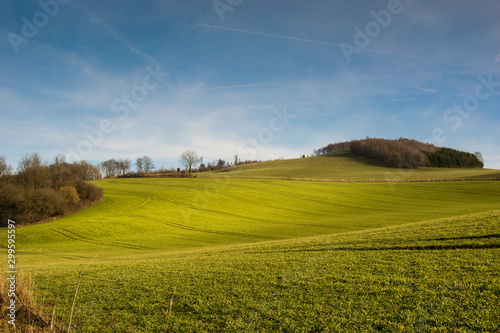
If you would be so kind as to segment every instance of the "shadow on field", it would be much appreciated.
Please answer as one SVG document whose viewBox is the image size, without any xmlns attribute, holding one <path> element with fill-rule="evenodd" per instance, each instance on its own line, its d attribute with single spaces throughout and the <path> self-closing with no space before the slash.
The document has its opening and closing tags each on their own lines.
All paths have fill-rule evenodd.
<svg viewBox="0 0 500 333">
<path fill-rule="evenodd" d="M 415 246 L 404 246 L 382 247 L 377 247 L 357 248 L 353 247 L 337 248 L 308 249 L 291 249 L 287 250 L 267 251 L 260 251 L 246 252 L 249 253 L 276 253 L 283 252 L 281 253 L 311 252 L 344 251 L 393 251 L 403 250 L 412 251 L 444 250 L 476 249 L 495 249 L 500 248 L 500 244 L 457 244 L 455 245 L 437 245 Z"/>
<path fill-rule="evenodd" d="M 452 240 L 456 240 L 475 239 L 496 238 L 500 238 L 500 234 L 490 234 L 492 235 L 474 236 L 469 236 L 457 237 L 443 238 L 425 239 L 428 241 L 435 241 Z"/>
</svg>

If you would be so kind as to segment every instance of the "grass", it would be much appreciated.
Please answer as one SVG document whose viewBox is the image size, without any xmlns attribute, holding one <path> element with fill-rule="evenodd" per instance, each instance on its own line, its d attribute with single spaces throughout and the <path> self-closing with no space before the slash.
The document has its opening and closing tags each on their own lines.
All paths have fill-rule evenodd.
<svg viewBox="0 0 500 333">
<path fill-rule="evenodd" d="M 244 178 L 274 178 L 307 179 L 363 181 L 414 180 L 459 179 L 500 179 L 500 170 L 473 168 L 429 168 L 410 170 L 387 168 L 377 163 L 346 152 L 312 157 L 247 164 L 215 172 L 199 173 L 198 177 L 217 177 L 221 175 L 225 177 Z"/>
<path fill-rule="evenodd" d="M 217 248 L 173 252 L 160 256 L 130 259 L 110 258 L 104 251 L 82 277 L 75 313 L 75 327 L 82 331 L 109 332 L 149 332 L 156 331 L 179 332 L 386 332 L 494 332 L 499 330 L 500 298 L 500 211 L 483 213 L 325 236 L 241 245 L 230 245 Z M 50 275 L 40 272 L 37 276 L 39 292 L 49 299 L 57 300 L 59 309 L 69 309 L 76 284 L 76 272 L 70 267 L 60 267 Z"/>
<path fill-rule="evenodd" d="M 32 332 L 35 328 L 37 332 L 50 332 L 50 325 L 42 318 L 47 309 L 42 309 L 39 303 L 44 303 L 37 300 L 34 288 L 34 282 L 21 274 L 16 275 L 16 288 L 15 299 L 17 304 L 15 316 L 16 330 L 19 332 Z M 0 282 L 0 310 L 4 319 L 0 325 L 0 329 L 8 333 L 12 326 L 7 322 L 13 319 L 7 316 L 10 312 L 11 290 L 9 290 L 11 286 L 7 276 L 4 276 L 7 269 L 2 264 L 2 270 Z"/>
<path fill-rule="evenodd" d="M 23 276 L 31 276 L 44 319 L 48 322 L 55 310 L 56 327 L 67 327 L 72 313 L 72 332 L 147 332 L 156 331 L 179 332 L 347 332 L 351 331 L 422 332 L 479 332 L 498 331 L 500 248 L 500 184 L 496 181 L 395 182 L 304 182 L 269 179 L 208 178 L 204 179 L 113 179 L 96 181 L 104 188 L 106 200 L 80 212 L 56 221 L 16 229 L 17 266 Z"/>
<path fill-rule="evenodd" d="M 499 208 L 500 196 L 500 183 L 492 181 L 410 183 L 347 183 L 293 182 L 281 180 L 213 179 L 114 179 L 96 182 L 104 188 L 106 200 L 78 213 L 56 221 L 22 228 L 17 231 L 22 249 L 30 255 L 24 259 L 27 264 L 45 266 L 48 257 L 49 264 L 72 263 L 84 258 L 97 248 L 105 244 L 116 254 L 125 256 L 223 245 L 305 237 L 365 229 L 478 212 Z"/>
</svg>

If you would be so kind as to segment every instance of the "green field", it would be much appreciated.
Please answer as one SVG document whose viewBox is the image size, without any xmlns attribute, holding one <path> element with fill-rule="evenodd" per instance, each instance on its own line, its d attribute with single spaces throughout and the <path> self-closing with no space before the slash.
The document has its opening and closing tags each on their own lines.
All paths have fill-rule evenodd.
<svg viewBox="0 0 500 333">
<path fill-rule="evenodd" d="M 51 222 L 16 229 L 17 264 L 22 276 L 33 281 L 38 301 L 47 308 L 46 318 L 50 318 L 55 307 L 55 321 L 59 328 L 67 325 L 80 270 L 84 269 L 75 306 L 72 332 L 332 332 L 373 331 L 396 332 L 490 332 L 499 330 L 500 300 L 500 181 L 396 182 L 308 182 L 273 179 L 236 179 L 226 172 L 217 174 L 220 178 L 173 179 L 108 179 L 96 181 L 104 190 L 106 200 L 76 214 Z M 286 161 L 281 163 L 319 163 L 323 157 Z"/>
<path fill-rule="evenodd" d="M 232 244 L 305 237 L 366 229 L 479 212 L 500 208 L 500 183 L 495 181 L 392 183 L 350 183 L 300 182 L 280 180 L 244 179 L 114 179 L 95 182 L 104 188 L 106 200 L 76 214 L 52 222 L 19 229 L 18 234 L 22 237 L 21 248 L 31 254 L 25 259 L 27 263 L 41 264 L 40 260 L 50 257 L 50 262 L 71 262 L 107 243 L 110 253 L 122 255 L 150 253 Z"/>
<path fill-rule="evenodd" d="M 418 180 L 453 179 L 500 179 L 500 170 L 473 168 L 437 168 L 411 169 L 400 169 L 388 168 L 370 160 L 358 157 L 347 152 L 306 158 L 272 161 L 242 165 L 216 172 L 200 173 L 199 177 L 217 177 L 224 173 L 224 177 L 245 178 L 274 178 L 299 179 L 363 181 Z"/>
</svg>

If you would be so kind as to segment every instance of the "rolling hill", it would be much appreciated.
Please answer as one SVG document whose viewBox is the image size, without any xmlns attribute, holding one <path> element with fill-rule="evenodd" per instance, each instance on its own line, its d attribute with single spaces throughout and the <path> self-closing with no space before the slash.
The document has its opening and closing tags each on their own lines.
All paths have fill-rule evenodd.
<svg viewBox="0 0 500 333">
<path fill-rule="evenodd" d="M 290 179 L 331 180 L 338 181 L 373 181 L 414 180 L 439 180 L 462 179 L 500 179 L 500 171 L 494 169 L 472 168 L 438 168 L 404 169 L 389 168 L 371 160 L 359 157 L 349 152 L 338 153 L 305 158 L 271 161 L 240 165 L 214 172 L 198 173 L 198 177 L 219 177 L 222 173 L 224 177 L 241 178 L 267 178 Z"/>
<path fill-rule="evenodd" d="M 31 254 L 23 261 L 39 264 L 43 258 L 52 257 L 52 261 L 71 262 L 85 253 L 105 244 L 117 254 L 138 254 L 190 249 L 211 246 L 296 238 L 380 227 L 491 210 L 499 208 L 500 196 L 500 183 L 493 181 L 446 182 L 352 183 L 303 182 L 257 179 L 108 179 L 94 182 L 104 189 L 106 200 L 78 213 L 52 222 L 20 228 L 17 233 L 23 240 L 23 250 Z"/>
<path fill-rule="evenodd" d="M 55 221 L 16 229 L 16 259 L 20 278 L 32 283 L 45 318 L 48 322 L 54 312 L 55 327 L 67 327 L 77 285 L 72 331 L 188 332 L 295 331 L 299 332 L 348 331 L 498 331 L 499 287 L 500 181 L 380 182 L 387 173 L 401 171 L 384 168 L 346 154 L 310 158 L 243 165 L 227 172 L 207 173 L 208 178 L 174 179 L 159 178 L 105 179 L 93 182 L 104 190 L 105 200 L 85 210 Z M 466 170 L 415 170 L 430 173 L 428 178 L 471 178 L 495 174 L 495 170 Z M 277 178 L 357 179 L 364 182 L 292 181 Z M 405 179 L 420 179 L 420 175 L 413 174 Z M 3 240 L 8 231 L 2 228 Z M 3 261 L 2 272 L 8 271 Z"/>
<path fill-rule="evenodd" d="M 283 331 L 306 332 L 351 332 L 355 331 L 414 332 L 494 332 L 499 330 L 500 298 L 499 259 L 500 253 L 500 210 L 489 212 L 337 234 L 288 240 L 159 253 L 153 255 L 119 256 L 111 247 L 92 247 L 93 253 L 84 253 L 65 264 L 47 256 L 36 270 L 30 269 L 39 297 L 44 301 L 47 317 L 56 309 L 56 325 L 67 324 L 78 279 L 78 270 L 84 269 L 75 308 L 74 331 L 125 332 L 272 332 Z"/>
</svg>

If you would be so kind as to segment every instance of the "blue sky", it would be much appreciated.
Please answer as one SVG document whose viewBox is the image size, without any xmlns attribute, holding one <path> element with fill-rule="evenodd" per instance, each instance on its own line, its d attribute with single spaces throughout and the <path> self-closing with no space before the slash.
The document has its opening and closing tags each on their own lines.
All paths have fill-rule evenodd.
<svg viewBox="0 0 500 333">
<path fill-rule="evenodd" d="M 219 0 L 215 1 L 87 1 L 65 0 L 17 1 L 2 1 L 0 17 L 0 152 L 14 167 L 23 154 L 37 151 L 49 162 L 57 153 L 65 153 L 69 159 L 84 159 L 96 163 L 112 158 L 136 158 L 143 155 L 151 156 L 157 167 L 178 167 L 179 155 L 186 149 L 196 150 L 207 162 L 219 158 L 232 160 L 237 153 L 241 158 L 271 159 L 299 157 L 329 143 L 367 137 L 397 138 L 406 137 L 471 152 L 482 151 L 488 168 L 500 168 L 500 3 L 496 0 L 471 1 L 459 0 L 350 1 L 346 0 L 280 1 Z"/>
</svg>

